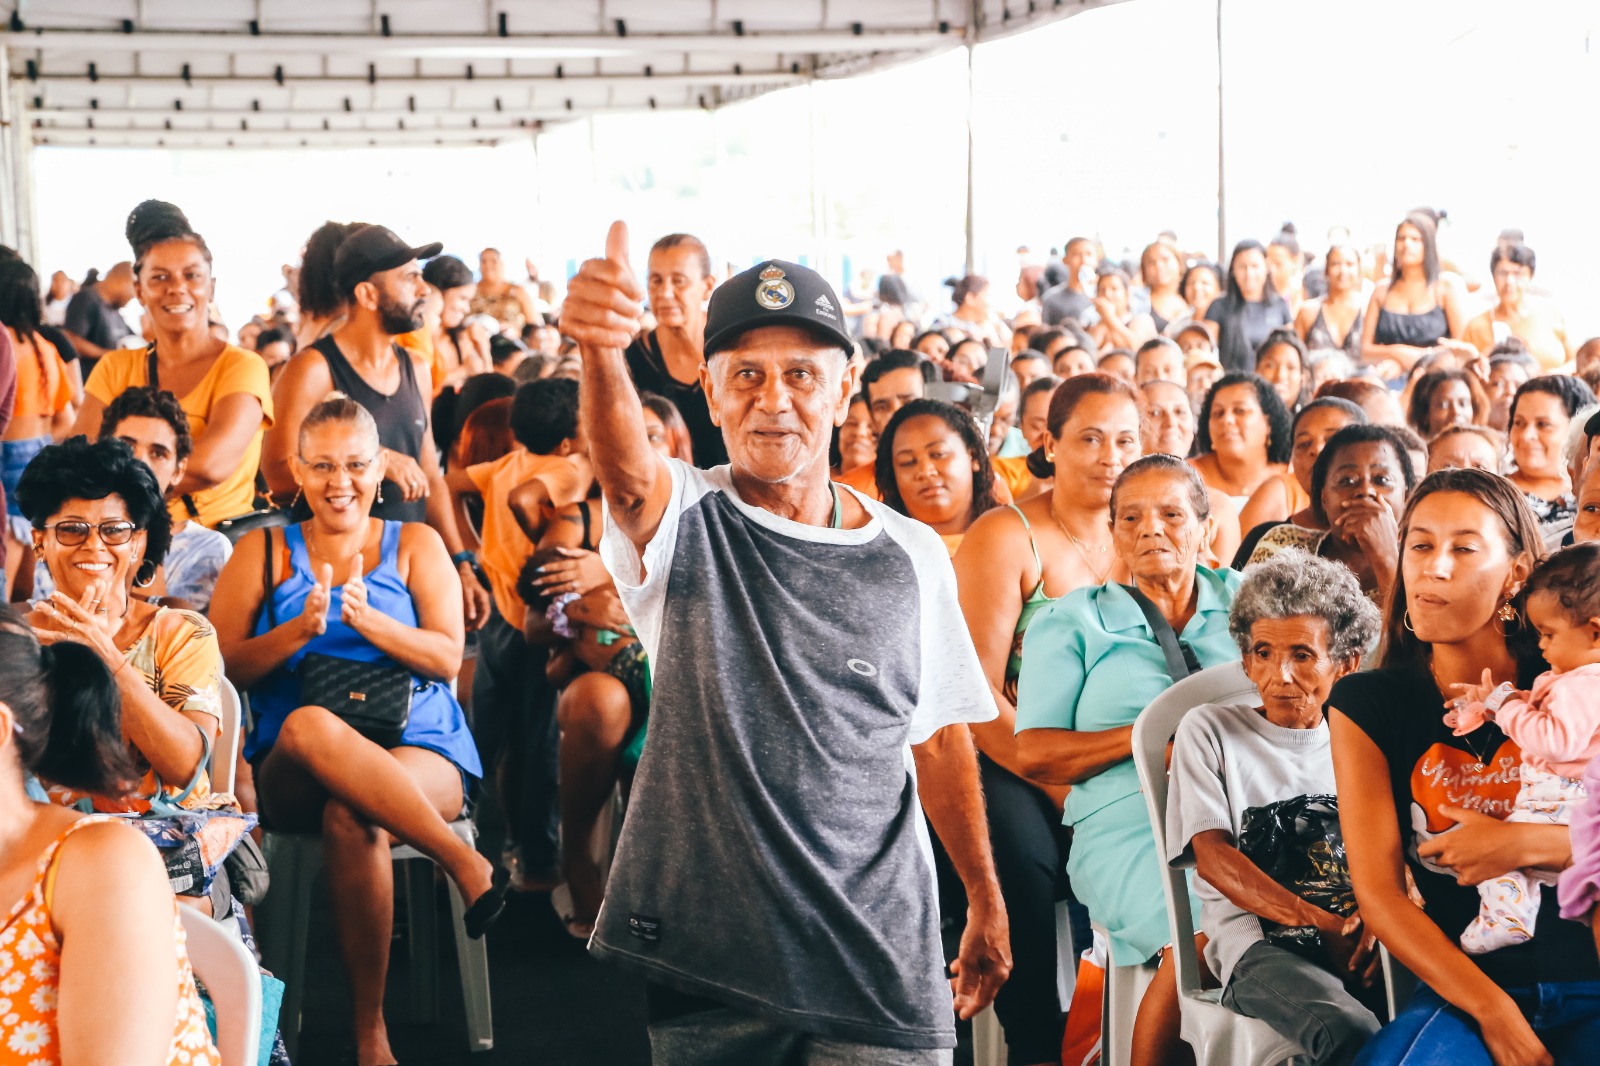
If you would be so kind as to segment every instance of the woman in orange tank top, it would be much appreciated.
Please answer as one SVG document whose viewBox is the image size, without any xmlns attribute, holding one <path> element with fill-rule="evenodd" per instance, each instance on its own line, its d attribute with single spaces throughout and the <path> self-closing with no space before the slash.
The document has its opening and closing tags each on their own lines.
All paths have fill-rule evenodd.
<svg viewBox="0 0 1600 1066">
<path fill-rule="evenodd" d="M 117 690 L 107 669 L 87 647 L 64 641 L 42 648 L 10 607 L 0 607 L 0 1061 L 47 1065 L 77 1062 L 115 1062 L 129 1066 L 219 1066 L 220 1059 L 210 1038 L 164 866 L 154 847 L 140 833 L 114 821 L 32 801 L 28 784 L 35 772 L 92 792 L 116 791 L 133 775 L 120 736 Z M 73 729 L 51 728 L 57 713 L 74 717 Z"/>
</svg>

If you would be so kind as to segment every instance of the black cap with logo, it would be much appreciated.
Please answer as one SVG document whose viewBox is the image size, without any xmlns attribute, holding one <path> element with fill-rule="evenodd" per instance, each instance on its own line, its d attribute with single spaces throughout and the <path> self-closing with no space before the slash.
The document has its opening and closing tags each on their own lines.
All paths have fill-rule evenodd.
<svg viewBox="0 0 1600 1066">
<path fill-rule="evenodd" d="M 358 284 L 371 278 L 374 274 L 401 266 L 414 260 L 434 258 L 442 252 L 442 243 L 436 242 L 416 247 L 409 246 L 387 227 L 368 224 L 354 229 L 339 245 L 334 254 L 334 270 L 337 287 L 342 295 L 349 296 Z"/>
<path fill-rule="evenodd" d="M 810 329 L 819 339 L 843 349 L 848 354 L 854 351 L 854 342 L 846 328 L 842 304 L 832 287 L 815 270 L 782 260 L 768 260 L 737 275 L 717 287 L 710 297 L 706 319 L 704 353 L 706 357 L 733 346 L 744 332 L 765 326 L 792 325 Z"/>
</svg>

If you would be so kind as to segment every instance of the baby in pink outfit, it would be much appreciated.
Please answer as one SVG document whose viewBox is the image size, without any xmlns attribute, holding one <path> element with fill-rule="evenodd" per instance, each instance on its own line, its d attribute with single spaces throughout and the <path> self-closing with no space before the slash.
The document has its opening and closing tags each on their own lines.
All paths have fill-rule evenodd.
<svg viewBox="0 0 1600 1066">
<path fill-rule="evenodd" d="M 1590 799 L 1582 778 L 1600 751 L 1600 543 L 1567 547 L 1540 565 L 1527 582 L 1526 617 L 1539 634 L 1541 650 L 1553 669 L 1536 678 L 1530 693 L 1515 692 L 1509 684 L 1491 690 L 1486 685 L 1466 686 L 1444 718 L 1458 736 L 1471 732 L 1489 717 L 1521 748 L 1521 788 L 1508 821 L 1574 824 L 1575 873 L 1588 857 L 1590 905 L 1600 892 L 1600 853 L 1580 856 L 1580 846 L 1593 853 L 1600 849 L 1600 810 L 1590 811 L 1596 800 Z M 1467 953 L 1480 954 L 1532 938 L 1543 885 L 1558 883 L 1554 872 L 1519 869 L 1480 884 L 1481 911 L 1460 937 Z M 1561 876 L 1561 899 L 1567 902 L 1567 877 Z M 1577 825 L 1587 826 L 1587 838 L 1580 843 Z"/>
</svg>

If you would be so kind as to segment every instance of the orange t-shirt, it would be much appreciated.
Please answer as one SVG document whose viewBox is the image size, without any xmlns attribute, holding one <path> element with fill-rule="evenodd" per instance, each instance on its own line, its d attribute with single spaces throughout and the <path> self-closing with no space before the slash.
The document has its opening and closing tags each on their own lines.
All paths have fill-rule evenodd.
<svg viewBox="0 0 1600 1066">
<path fill-rule="evenodd" d="M 1025 499 L 1037 490 L 1036 481 L 1027 467 L 1027 460 L 1025 456 L 1017 457 L 992 457 L 991 463 L 996 475 L 996 488 L 997 502 L 1003 506 L 1017 499 Z M 1000 499 L 1008 492 L 1011 499 Z"/>
<path fill-rule="evenodd" d="M 469 466 L 466 472 L 484 499 L 484 513 L 479 560 L 488 576 L 495 605 L 506 622 L 521 631 L 527 609 L 516 590 L 517 577 L 535 549 L 510 510 L 507 500 L 512 491 L 526 482 L 537 479 L 544 483 L 554 508 L 581 501 L 589 485 L 576 464 L 561 456 L 534 454 L 519 446 L 516 450 L 492 462 Z"/>
<path fill-rule="evenodd" d="M 1550 373 L 1570 361 L 1567 333 L 1563 317 L 1551 304 L 1529 301 L 1525 315 L 1515 320 L 1498 318 L 1495 308 L 1472 318 L 1463 329 L 1463 339 L 1485 354 L 1507 335 L 1519 337 L 1540 365 L 1542 372 Z"/>
<path fill-rule="evenodd" d="M 15 330 L 10 330 L 16 370 L 16 390 L 12 418 L 57 415 L 73 401 L 73 389 L 66 366 L 57 349 L 51 342 L 36 334 L 32 338 L 32 352 L 28 352 L 28 345 Z"/>
<path fill-rule="evenodd" d="M 217 485 L 191 495 L 198 512 L 196 521 L 210 529 L 219 521 L 251 512 L 254 504 L 255 484 L 264 434 L 274 421 L 269 370 L 260 355 L 230 344 L 225 347 L 201 381 L 187 394 L 178 399 L 188 418 L 190 433 L 198 444 L 217 404 L 227 396 L 241 393 L 258 398 L 262 408 L 262 422 L 246 447 L 238 466 Z M 128 387 L 149 385 L 147 350 L 123 349 L 102 356 L 85 385 L 86 392 L 107 406 Z M 189 518 L 182 499 L 169 500 L 169 509 L 175 521 Z"/>
<path fill-rule="evenodd" d="M 431 396 L 437 396 L 442 389 L 447 373 L 442 356 L 438 351 L 434 342 L 432 329 L 426 325 L 420 329 L 394 337 L 394 343 L 406 350 L 421 357 L 428 367 L 431 380 Z"/>
</svg>

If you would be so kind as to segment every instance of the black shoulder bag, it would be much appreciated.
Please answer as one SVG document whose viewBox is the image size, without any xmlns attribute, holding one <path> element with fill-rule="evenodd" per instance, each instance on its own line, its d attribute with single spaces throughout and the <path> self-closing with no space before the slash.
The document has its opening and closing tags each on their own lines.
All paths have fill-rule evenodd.
<svg viewBox="0 0 1600 1066">
<path fill-rule="evenodd" d="M 1168 672 L 1173 681 L 1177 682 L 1202 669 L 1197 657 L 1192 648 L 1180 641 L 1173 627 L 1151 600 L 1134 586 L 1122 586 L 1142 611 L 1165 657 Z"/>
<path fill-rule="evenodd" d="M 411 672 L 396 664 L 356 660 L 309 652 L 302 659 L 296 673 L 300 682 L 300 699 L 306 705 L 324 707 L 363 736 L 386 749 L 401 746 L 417 682 Z M 277 624 L 273 594 L 273 534 L 270 528 L 265 531 L 266 542 L 263 566 L 263 586 L 268 625 L 274 629 Z"/>
</svg>

